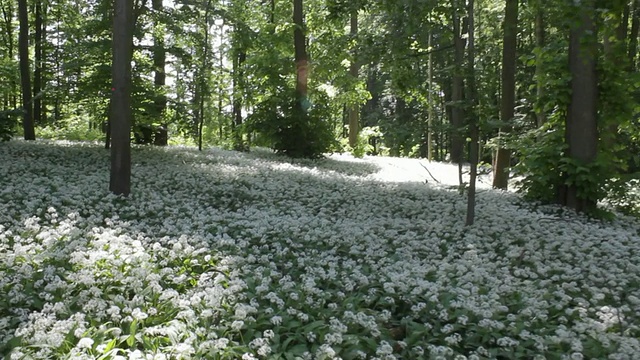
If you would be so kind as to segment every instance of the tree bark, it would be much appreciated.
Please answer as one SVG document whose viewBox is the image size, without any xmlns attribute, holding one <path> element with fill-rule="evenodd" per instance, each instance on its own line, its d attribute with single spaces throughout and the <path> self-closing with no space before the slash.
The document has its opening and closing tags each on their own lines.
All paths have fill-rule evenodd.
<svg viewBox="0 0 640 360">
<path fill-rule="evenodd" d="M 4 1 L 2 4 L 3 24 L 4 29 L 3 36 L 4 42 L 8 50 L 8 59 L 14 59 L 14 30 L 13 21 L 14 11 L 12 7 L 13 2 L 10 1 L 5 5 Z M 12 77 L 9 82 L 9 88 L 6 94 L 5 103 L 5 109 L 16 109 L 16 83 Z"/>
<path fill-rule="evenodd" d="M 235 150 L 240 151 L 245 150 L 245 149 L 240 128 L 243 122 L 242 111 L 242 81 L 243 73 L 242 69 L 243 65 L 246 60 L 246 52 L 242 49 L 236 49 L 233 64 L 233 103 L 232 108 L 233 118 L 232 122 L 233 136 L 233 146 Z"/>
<path fill-rule="evenodd" d="M 513 119 L 515 111 L 515 83 L 517 39 L 518 11 L 518 0 L 506 0 L 504 27 L 503 54 L 502 65 L 502 91 L 501 118 L 503 125 L 500 132 L 508 133 L 511 129 L 511 123 Z M 493 177 L 493 187 L 506 190 L 508 186 L 511 151 L 499 145 L 496 155 Z"/>
<path fill-rule="evenodd" d="M 42 0 L 35 0 L 35 50 L 34 52 L 35 56 L 34 85 L 33 83 L 34 109 L 33 115 L 34 117 L 34 124 L 42 124 L 42 103 L 41 99 L 43 67 L 43 48 L 42 43 L 44 39 L 43 36 L 44 26 L 43 17 Z"/>
<path fill-rule="evenodd" d="M 23 120 L 24 140 L 35 140 L 35 132 L 33 120 L 33 112 L 32 93 L 30 77 L 29 58 L 29 36 L 28 32 L 29 28 L 28 21 L 27 0 L 18 0 L 19 24 L 19 56 L 22 93 L 22 105 L 24 112 Z"/>
<path fill-rule="evenodd" d="M 110 191 L 117 195 L 129 196 L 131 183 L 131 152 L 130 143 L 132 116 L 131 101 L 131 64 L 133 49 L 133 0 L 115 0 L 114 6 L 112 75 L 113 87 L 110 110 L 111 150 Z"/>
<path fill-rule="evenodd" d="M 454 49 L 454 66 L 455 68 L 452 80 L 451 95 L 451 152 L 451 162 L 460 164 L 463 160 L 464 144 L 464 140 L 461 133 L 464 120 L 463 100 L 464 92 L 463 62 L 465 42 L 462 36 L 461 21 L 458 12 L 458 1 L 453 0 L 454 7 L 452 17 L 453 15 Z"/>
<path fill-rule="evenodd" d="M 306 41 L 304 31 L 304 19 L 303 0 L 294 0 L 293 20 L 295 25 L 294 34 L 294 40 L 296 75 L 296 95 L 297 99 L 296 104 L 301 114 L 306 112 L 307 108 L 308 84 L 308 57 L 306 49 Z"/>
<path fill-rule="evenodd" d="M 467 201 L 466 226 L 474 225 L 475 217 L 476 188 L 478 157 L 479 153 L 479 134 L 478 121 L 475 110 L 477 105 L 478 100 L 475 73 L 475 33 L 474 0 L 468 0 L 468 21 L 469 25 L 468 38 L 468 59 L 467 63 L 468 89 L 469 101 L 472 107 L 468 113 L 469 136 L 471 140 L 470 147 L 470 177 Z"/>
<path fill-rule="evenodd" d="M 207 91 L 205 91 L 208 85 L 208 70 L 209 42 L 209 34 L 210 30 L 209 21 L 209 16 L 211 9 L 212 0 L 208 0 L 207 3 L 204 16 L 204 47 L 202 59 L 201 69 L 199 72 L 199 76 L 197 80 L 199 84 L 200 94 L 196 103 L 198 107 L 199 120 L 198 125 L 198 147 L 199 151 L 202 151 L 203 145 L 203 127 L 205 119 L 205 99 Z"/>
<path fill-rule="evenodd" d="M 159 19 L 159 15 L 163 8 L 162 0 L 152 0 L 152 6 L 155 16 L 155 30 L 153 34 L 154 47 L 153 49 L 154 83 L 158 93 L 154 102 L 156 113 L 160 120 L 161 126 L 156 131 L 156 135 L 154 141 L 154 145 L 165 146 L 168 144 L 168 125 L 165 120 L 165 115 L 167 104 L 167 99 L 164 93 L 164 88 L 166 84 L 166 74 L 165 70 L 166 56 L 166 52 L 164 38 L 164 31 L 160 31 L 161 23 Z"/>
<path fill-rule="evenodd" d="M 357 147 L 359 129 L 360 115 L 358 103 L 353 103 L 349 108 L 348 119 L 349 117 L 349 145 L 353 148 Z M 350 34 L 354 41 L 358 33 L 358 13 L 357 8 L 351 11 L 350 20 Z M 357 80 L 358 78 L 359 68 L 355 48 L 352 55 L 353 57 L 350 67 L 350 74 L 353 79 Z"/>
<path fill-rule="evenodd" d="M 629 41 L 629 49 L 628 53 L 629 63 L 629 71 L 634 71 L 636 68 L 636 59 L 638 44 L 638 39 L 640 27 L 640 0 L 635 0 L 633 4 L 632 19 L 632 24 L 630 32 Z"/>
<path fill-rule="evenodd" d="M 428 41 L 429 54 L 428 57 L 428 116 L 427 139 L 427 157 L 428 161 L 433 161 L 433 131 L 435 111 L 434 107 L 435 107 L 433 96 L 433 83 L 434 79 L 433 72 L 433 58 L 432 54 L 433 28 L 432 24 L 429 24 Z"/>
<path fill-rule="evenodd" d="M 565 138 L 568 145 L 568 156 L 582 165 L 587 165 L 596 160 L 598 139 L 597 120 L 598 83 L 596 68 L 597 48 L 597 29 L 595 25 L 595 7 L 594 0 L 586 0 L 579 6 L 575 6 L 578 17 L 578 21 L 573 24 L 570 31 L 569 60 L 571 76 L 571 89 L 572 93 L 567 115 Z M 596 205 L 596 199 L 586 198 L 579 193 L 578 184 L 566 185 L 563 192 L 564 198 L 560 199 L 561 203 L 580 212 L 593 210 Z"/>
<path fill-rule="evenodd" d="M 535 30 L 536 44 L 536 49 L 538 53 L 536 61 L 536 97 L 537 105 L 536 116 L 537 126 L 539 127 L 546 123 L 546 114 L 543 101 L 544 93 L 544 68 L 542 64 L 543 58 L 542 53 L 545 46 L 546 37 L 544 17 L 544 9 L 542 5 L 542 0 L 538 0 L 536 3 L 537 8 L 536 11 Z"/>
</svg>

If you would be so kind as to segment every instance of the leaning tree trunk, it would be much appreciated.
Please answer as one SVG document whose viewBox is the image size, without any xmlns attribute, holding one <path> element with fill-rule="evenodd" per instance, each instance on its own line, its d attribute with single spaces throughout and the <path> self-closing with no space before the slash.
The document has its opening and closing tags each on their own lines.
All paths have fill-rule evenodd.
<svg viewBox="0 0 640 360">
<path fill-rule="evenodd" d="M 131 169 L 131 156 L 130 139 L 132 118 L 131 99 L 131 64 L 133 48 L 133 0 L 115 0 L 114 8 L 113 35 L 113 49 L 112 72 L 113 90 L 110 108 L 111 154 L 110 191 L 117 195 L 129 196 L 130 191 Z"/>
<path fill-rule="evenodd" d="M 20 71 L 22 91 L 22 104 L 24 112 L 23 120 L 24 140 L 35 140 L 35 132 L 33 120 L 33 112 L 32 93 L 30 77 L 29 58 L 29 44 L 28 23 L 27 0 L 19 0 L 18 4 L 19 18 L 19 49 Z"/>
<path fill-rule="evenodd" d="M 518 0 L 506 0 L 504 27 L 503 56 L 502 63 L 502 92 L 501 115 L 502 127 L 499 132 L 507 134 L 510 130 L 515 111 L 515 83 L 516 61 L 517 32 L 518 18 Z M 510 150 L 499 144 L 494 164 L 493 179 L 493 187 L 500 189 L 507 189 L 508 185 L 510 161 L 511 154 Z"/>
<path fill-rule="evenodd" d="M 594 0 L 587 0 L 575 7 L 579 18 L 573 22 L 570 32 L 569 59 L 571 76 L 571 89 L 572 93 L 566 121 L 565 139 L 568 145 L 568 156 L 580 165 L 586 166 L 596 161 L 598 140 L 597 119 L 598 84 L 596 69 L 597 47 L 597 30 L 595 24 L 595 5 Z M 580 186 L 584 185 L 574 181 L 569 185 L 564 185 L 560 192 L 560 203 L 581 212 L 588 211 L 595 209 L 597 199 L 591 198 L 580 192 Z"/>
</svg>

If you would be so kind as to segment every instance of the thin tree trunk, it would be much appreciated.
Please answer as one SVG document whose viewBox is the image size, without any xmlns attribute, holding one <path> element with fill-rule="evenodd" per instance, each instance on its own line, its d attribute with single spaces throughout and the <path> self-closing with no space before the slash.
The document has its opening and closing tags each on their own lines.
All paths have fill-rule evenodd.
<svg viewBox="0 0 640 360">
<path fill-rule="evenodd" d="M 133 0 L 115 0 L 114 9 L 112 77 L 113 85 L 110 123 L 112 147 L 111 152 L 110 191 L 117 195 L 129 196 L 131 183 L 131 154 L 130 139 L 132 118 L 131 99 L 131 63 L 133 51 Z"/>
<path fill-rule="evenodd" d="M 451 95 L 451 162 L 461 164 L 463 160 L 464 144 L 464 140 L 461 133 L 464 121 L 464 113 L 462 104 L 464 93 L 464 78 L 462 72 L 465 42 L 462 36 L 461 21 L 458 12 L 458 2 L 454 0 L 453 19 L 454 45 L 454 56 L 455 68 L 453 76 Z"/>
<path fill-rule="evenodd" d="M 223 120 L 224 122 L 223 113 L 223 106 L 224 88 L 223 83 L 224 69 L 222 47 L 224 35 L 224 21 L 220 26 L 220 40 L 218 49 L 219 53 L 219 59 L 218 68 L 219 72 L 218 91 L 218 114 L 217 112 L 219 131 L 219 140 L 222 141 L 224 137 L 223 130 Z"/>
<path fill-rule="evenodd" d="M 198 103 L 198 112 L 200 115 L 198 126 L 198 147 L 200 151 L 202 151 L 203 145 L 203 127 L 205 119 L 205 94 L 209 92 L 205 90 L 208 86 L 208 78 L 206 74 L 208 74 L 209 42 L 209 33 L 210 29 L 209 22 L 209 16 L 211 9 L 212 0 L 208 0 L 204 17 L 204 45 L 202 61 L 202 66 L 198 80 L 200 84 L 200 90 L 201 92 Z"/>
<path fill-rule="evenodd" d="M 515 111 L 515 83 L 516 61 L 517 34 L 518 16 L 518 0 L 506 0 L 504 27 L 503 56 L 502 63 L 502 91 L 501 118 L 503 125 L 500 132 L 509 134 Z M 493 177 L 493 187 L 506 190 L 508 186 L 511 151 L 499 145 L 496 155 Z"/>
<path fill-rule="evenodd" d="M 358 139 L 360 115 L 359 111 L 359 107 L 357 103 L 353 103 L 349 108 L 348 119 L 349 117 L 349 145 L 354 149 L 357 145 Z M 355 39 L 358 33 L 358 13 L 357 8 L 351 11 L 350 20 L 350 36 Z M 353 79 L 358 79 L 359 67 L 355 48 L 352 55 L 353 57 L 350 67 L 350 74 Z"/>
<path fill-rule="evenodd" d="M 167 99 L 164 93 L 164 89 L 166 82 L 166 74 L 165 70 L 166 56 L 164 37 L 164 32 L 160 32 L 160 27 L 159 14 L 163 9 L 162 0 L 152 0 L 152 7 L 156 16 L 155 21 L 156 28 L 153 34 L 154 47 L 153 50 L 154 79 L 155 88 L 158 93 L 154 102 L 156 113 L 160 120 L 161 125 L 156 131 L 154 142 L 155 145 L 164 146 L 168 145 L 168 125 L 165 120 L 165 115 L 167 104 Z"/>
<path fill-rule="evenodd" d="M 478 121 L 476 114 L 476 108 L 478 100 L 475 73 L 475 29 L 474 6 L 474 0 L 468 0 L 468 22 L 469 26 L 467 51 L 468 51 L 467 69 L 468 81 L 467 85 L 469 100 L 471 108 L 468 114 L 469 135 L 471 140 L 470 145 L 470 177 L 467 201 L 466 226 L 474 225 L 475 217 L 476 189 L 477 170 L 479 150 L 478 141 L 479 136 Z"/>
<path fill-rule="evenodd" d="M 307 105 L 306 107 L 308 92 L 308 57 L 306 49 L 306 41 L 304 31 L 304 19 L 303 0 L 294 0 L 293 20 L 295 25 L 294 34 L 294 39 L 296 75 L 296 87 L 297 107 L 301 114 L 306 112 Z"/>
<path fill-rule="evenodd" d="M 537 57 L 536 62 L 536 95 L 537 107 L 536 114 L 537 126 L 539 127 L 546 123 L 546 113 L 544 109 L 543 99 L 544 95 L 544 75 L 543 58 L 542 53 L 545 46 L 546 35 L 545 30 L 544 13 L 544 9 L 541 2 L 543 0 L 538 0 L 537 5 L 536 13 L 535 28 Z"/>
<path fill-rule="evenodd" d="M 29 36 L 28 32 L 29 28 L 28 21 L 27 0 L 18 0 L 19 22 L 19 49 L 20 71 L 22 90 L 22 105 L 24 112 L 23 120 L 24 140 L 35 140 L 35 132 L 33 120 L 33 112 L 32 93 L 30 77 L 29 58 Z"/>
<path fill-rule="evenodd" d="M 42 104 L 41 100 L 42 80 L 43 52 L 43 48 L 42 43 L 44 39 L 43 34 L 44 27 L 42 5 L 43 0 L 35 0 L 35 56 L 34 63 L 35 61 L 34 80 L 33 88 L 34 104 L 34 110 L 33 114 L 34 118 L 34 123 L 41 125 L 42 123 Z"/>
<path fill-rule="evenodd" d="M 5 2 L 2 3 L 3 24 L 4 28 L 3 38 L 8 50 L 8 59 L 14 59 L 14 30 L 13 21 L 14 11 L 12 7 L 13 1 L 8 1 L 5 8 Z M 5 107 L 15 109 L 16 107 L 16 83 L 12 77 L 9 82 L 9 88 L 7 94 Z"/>
<path fill-rule="evenodd" d="M 270 3 L 270 24 L 273 25 L 275 25 L 276 4 L 276 0 L 271 0 Z M 275 32 L 275 26 L 274 26 L 272 32 L 272 33 Z"/>
<path fill-rule="evenodd" d="M 587 165 L 596 160 L 598 139 L 597 120 L 598 81 L 596 69 L 597 47 L 597 29 L 595 25 L 595 7 L 594 0 L 588 0 L 575 7 L 578 17 L 578 21 L 574 21 L 570 33 L 569 59 L 572 78 L 571 85 L 572 94 L 567 116 L 565 137 L 568 145 L 568 156 L 582 165 Z M 574 183 L 567 185 L 561 193 L 565 197 L 560 199 L 561 203 L 578 211 L 589 211 L 595 209 L 597 200 L 580 195 L 579 184 Z"/>
<path fill-rule="evenodd" d="M 429 24 L 428 47 L 430 50 L 428 57 L 428 120 L 427 143 L 427 159 L 431 162 L 433 159 L 433 130 L 435 111 L 434 111 L 433 88 L 433 68 L 432 45 L 433 35 L 432 24 Z"/>
<path fill-rule="evenodd" d="M 242 111 L 242 84 L 243 73 L 242 69 L 243 65 L 246 60 L 246 52 L 242 49 L 236 49 L 236 53 L 234 57 L 233 68 L 233 86 L 234 90 L 232 111 L 233 115 L 232 125 L 233 131 L 233 146 L 235 150 L 240 151 L 246 150 L 244 145 L 240 128 L 243 122 Z"/>
<path fill-rule="evenodd" d="M 638 39 L 640 27 L 640 0 L 636 0 L 633 2 L 632 23 L 629 38 L 629 50 L 628 54 L 629 62 L 629 71 L 634 71 L 636 68 L 636 59 L 638 44 Z"/>
</svg>

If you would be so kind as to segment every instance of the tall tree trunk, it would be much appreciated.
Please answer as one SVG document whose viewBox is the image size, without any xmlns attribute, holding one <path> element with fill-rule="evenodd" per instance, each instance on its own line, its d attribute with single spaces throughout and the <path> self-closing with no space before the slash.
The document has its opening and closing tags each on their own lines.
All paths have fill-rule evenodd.
<svg viewBox="0 0 640 360">
<path fill-rule="evenodd" d="M 200 95 L 197 102 L 199 116 L 198 129 L 198 149 L 202 152 L 203 144 L 203 127 L 205 119 L 205 101 L 208 85 L 208 77 L 209 71 L 208 67 L 209 59 L 209 35 L 210 29 L 209 22 L 212 0 L 208 0 L 207 3 L 204 16 L 204 44 L 201 68 L 197 80 L 199 84 L 200 91 Z"/>
<path fill-rule="evenodd" d="M 518 18 L 518 0 L 506 0 L 504 27 L 503 54 L 502 63 L 502 90 L 501 119 L 503 126 L 500 130 L 501 133 L 508 133 L 511 129 L 511 123 L 513 119 L 515 111 L 515 83 L 516 61 L 517 34 Z M 511 151 L 500 145 L 496 153 L 493 176 L 493 187 L 500 189 L 507 189 L 508 185 Z"/>
<path fill-rule="evenodd" d="M 453 21 L 454 43 L 454 63 L 455 68 L 452 81 L 451 102 L 451 162 L 460 164 L 463 160 L 464 146 L 464 139 L 461 133 L 464 122 L 463 99 L 464 101 L 464 84 L 463 67 L 465 42 L 462 36 L 461 20 L 459 14 L 458 1 L 453 0 Z"/>
<path fill-rule="evenodd" d="M 218 72 L 219 70 L 218 79 L 218 104 L 217 114 L 219 130 L 219 139 L 221 142 L 224 138 L 223 130 L 224 126 L 223 105 L 223 100 L 225 91 L 223 82 L 224 70 L 224 63 L 223 50 L 222 46 L 224 39 L 224 20 L 220 25 L 220 34 L 218 50 L 219 54 L 218 63 Z"/>
<path fill-rule="evenodd" d="M 618 41 L 624 41 L 627 37 L 628 29 L 630 14 L 631 9 L 628 0 L 621 0 L 621 5 L 622 13 L 620 17 L 618 26 L 616 32 L 616 37 Z"/>
<path fill-rule="evenodd" d="M 636 59 L 638 44 L 638 39 L 640 27 L 640 0 L 635 0 L 633 3 L 632 20 L 632 24 L 629 36 L 629 49 L 628 53 L 629 63 L 629 71 L 634 71 L 636 68 Z"/>
<path fill-rule="evenodd" d="M 133 0 L 115 0 L 114 6 L 112 75 L 113 87 L 110 119 L 111 137 L 111 151 L 110 191 L 117 195 L 129 196 L 131 183 L 131 150 L 130 143 L 132 116 L 131 101 L 131 63 L 133 51 Z"/>
<path fill-rule="evenodd" d="M 12 6 L 13 2 L 10 1 L 6 3 L 2 1 L 3 29 L 3 39 L 8 51 L 8 59 L 14 59 L 14 42 L 13 38 L 14 36 L 13 17 L 14 15 Z M 12 77 L 9 82 L 9 88 L 5 96 L 4 103 L 5 109 L 11 108 L 15 108 L 15 102 L 16 84 Z"/>
<path fill-rule="evenodd" d="M 545 46 L 546 35 L 545 31 L 544 12 L 544 8 L 541 0 L 536 1 L 535 35 L 536 39 L 536 48 L 537 54 L 535 75 L 536 77 L 536 97 L 537 107 L 536 114 L 537 126 L 539 127 L 546 123 L 546 114 L 543 102 L 545 84 L 543 79 L 544 75 L 543 58 L 542 53 Z"/>
<path fill-rule="evenodd" d="M 295 25 L 294 34 L 294 40 L 296 75 L 296 87 L 297 107 L 301 114 L 306 113 L 308 100 L 307 101 L 308 91 L 308 57 L 306 49 L 306 41 L 304 31 L 304 19 L 303 0 L 294 0 L 293 20 Z"/>
<path fill-rule="evenodd" d="M 35 3 L 35 61 L 33 92 L 34 98 L 34 110 L 33 114 L 34 118 L 34 123 L 41 125 L 42 123 L 42 106 L 41 95 L 40 93 L 42 89 L 43 59 L 43 49 L 42 42 L 44 41 L 43 34 L 44 29 L 43 14 L 43 0 L 36 0 Z"/>
<path fill-rule="evenodd" d="M 574 6 L 578 17 L 578 21 L 574 21 L 570 31 L 569 59 L 571 76 L 571 89 L 572 93 L 567 115 L 565 139 L 568 145 L 568 156 L 582 165 L 587 165 L 596 160 L 598 139 L 597 120 L 598 83 L 596 68 L 597 48 L 597 29 L 595 25 L 595 5 L 594 0 L 585 0 L 580 5 Z M 579 185 L 574 182 L 570 185 L 565 185 L 564 190 L 559 193 L 565 197 L 560 199 L 561 203 L 578 211 L 589 211 L 594 209 L 596 205 L 596 199 L 586 197 L 579 192 Z"/>
<path fill-rule="evenodd" d="M 242 90 L 243 92 L 242 80 L 244 75 L 242 69 L 243 65 L 246 60 L 246 52 L 242 49 L 236 49 L 233 62 L 233 104 L 232 108 L 233 118 L 232 122 L 233 136 L 233 146 L 235 150 L 240 151 L 246 150 L 243 142 L 241 130 L 240 128 L 243 122 L 242 111 Z"/>
<path fill-rule="evenodd" d="M 479 130 L 476 109 L 478 103 L 478 99 L 475 74 L 475 33 L 474 0 L 468 0 L 468 9 L 467 13 L 469 26 L 468 37 L 468 41 L 467 80 L 468 98 L 471 108 L 468 114 L 469 136 L 471 140 L 470 145 L 470 176 L 467 202 L 466 225 L 473 225 L 475 218 L 476 188 L 478 158 L 479 152 Z"/>
<path fill-rule="evenodd" d="M 166 74 L 165 70 L 166 56 L 164 37 L 164 32 L 161 28 L 160 15 L 163 9 L 162 0 L 152 0 L 152 6 L 155 16 L 155 28 L 153 34 L 153 39 L 154 43 L 153 52 L 154 78 L 154 84 L 158 93 L 154 101 L 154 105 L 156 113 L 160 120 L 161 124 L 160 128 L 156 130 L 156 135 L 154 141 L 154 145 L 165 146 L 168 144 L 168 125 L 165 118 L 166 114 L 167 100 L 164 90 L 166 82 Z"/>
<path fill-rule="evenodd" d="M 35 140 L 35 132 L 33 120 L 33 112 L 32 93 L 30 77 L 29 56 L 29 36 L 28 32 L 29 28 L 28 21 L 27 0 L 18 0 L 19 22 L 19 49 L 20 71 L 22 91 L 22 105 L 24 112 L 23 120 L 24 140 Z"/>
<path fill-rule="evenodd" d="M 432 47 L 433 35 L 433 25 L 429 23 L 428 42 L 429 53 L 428 58 L 428 118 L 427 141 L 427 159 L 432 162 L 433 158 L 433 129 L 435 112 L 434 109 L 435 106 L 433 98 L 433 55 Z"/>
<path fill-rule="evenodd" d="M 349 107 L 348 119 L 349 117 L 349 144 L 353 149 L 357 146 L 360 118 L 359 105 L 356 102 Z M 353 39 L 357 38 L 358 30 L 358 9 L 352 9 L 350 17 L 350 34 Z M 357 80 L 359 71 L 359 67 L 355 48 L 352 55 L 353 57 L 350 67 L 350 74 L 352 78 Z"/>
</svg>

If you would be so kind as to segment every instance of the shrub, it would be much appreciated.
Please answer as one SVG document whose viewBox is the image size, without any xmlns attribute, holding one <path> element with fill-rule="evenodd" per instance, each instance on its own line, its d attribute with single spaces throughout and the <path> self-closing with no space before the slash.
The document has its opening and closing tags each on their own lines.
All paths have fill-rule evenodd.
<svg viewBox="0 0 640 360">
<path fill-rule="evenodd" d="M 0 111 L 0 141 L 8 141 L 15 135 L 16 127 L 16 118 L 23 112 L 17 108 L 16 110 L 8 110 Z"/>
<path fill-rule="evenodd" d="M 271 97 L 256 106 L 254 113 L 247 118 L 246 126 L 248 131 L 254 131 L 258 133 L 254 144 L 268 146 L 278 153 L 297 158 L 317 158 L 322 157 L 324 153 L 331 151 L 336 144 L 331 123 L 325 120 L 330 114 L 327 106 L 323 104 L 313 105 L 307 99 L 303 99 L 302 106 L 297 106 L 297 100 L 294 91 L 290 91 Z M 306 112 L 304 108 L 309 108 Z"/>
<path fill-rule="evenodd" d="M 350 152 L 353 156 L 357 158 L 361 158 L 365 155 L 376 155 L 379 153 L 379 149 L 374 145 L 382 136 L 379 126 L 372 127 L 365 127 L 358 133 L 358 137 L 357 142 L 355 147 L 350 147 L 348 138 L 342 139 L 341 143 L 344 149 Z"/>
</svg>

